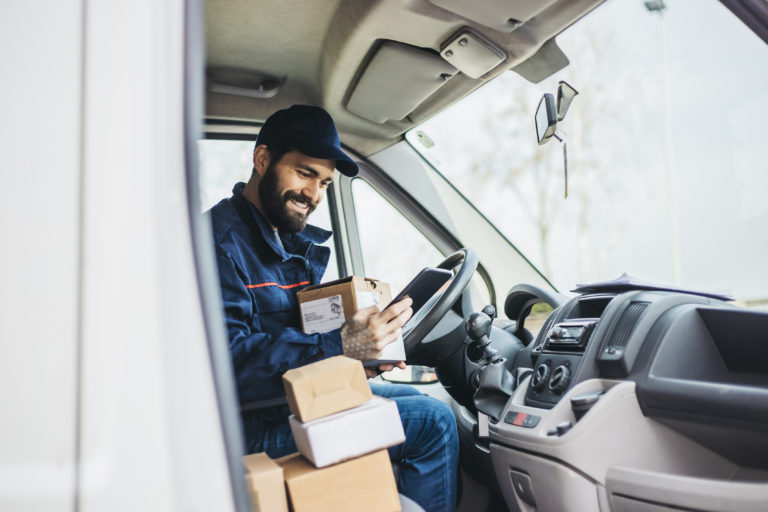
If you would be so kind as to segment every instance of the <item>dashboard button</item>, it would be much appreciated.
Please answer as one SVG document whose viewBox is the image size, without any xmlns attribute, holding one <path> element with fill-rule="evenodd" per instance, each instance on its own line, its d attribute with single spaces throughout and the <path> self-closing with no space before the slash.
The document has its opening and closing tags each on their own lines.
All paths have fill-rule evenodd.
<svg viewBox="0 0 768 512">
<path fill-rule="evenodd" d="M 540 417 L 538 416 L 528 414 L 522 423 L 522 426 L 528 428 L 534 428 L 538 423 L 540 419 Z"/>
<path fill-rule="evenodd" d="M 528 415 L 525 413 L 518 413 L 514 421 L 513 420 L 513 425 L 519 426 L 523 426 L 523 424 Z"/>
<path fill-rule="evenodd" d="M 504 419 L 504 423 L 514 424 L 515 419 L 518 414 L 519 413 L 515 411 L 511 411 L 509 412 L 508 412 Z"/>
</svg>

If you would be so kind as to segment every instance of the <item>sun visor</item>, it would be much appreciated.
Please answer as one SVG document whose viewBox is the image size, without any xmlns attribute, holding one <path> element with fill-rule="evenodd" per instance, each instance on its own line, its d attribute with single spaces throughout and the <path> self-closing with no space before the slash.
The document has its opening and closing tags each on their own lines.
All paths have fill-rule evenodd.
<svg viewBox="0 0 768 512">
<path fill-rule="evenodd" d="M 438 54 L 432 51 L 390 41 L 381 44 L 359 79 L 346 106 L 350 112 L 377 123 L 381 124 L 391 120 L 399 120 L 404 118 L 440 88 L 443 84 L 457 73 L 456 68 L 449 64 Z"/>
<path fill-rule="evenodd" d="M 555 0 L 517 0 L 513 2 L 506 0 L 485 0 L 479 1 L 457 0 L 429 0 L 430 3 L 468 19 L 502 32 L 510 32 L 538 14 L 555 2 Z"/>
</svg>

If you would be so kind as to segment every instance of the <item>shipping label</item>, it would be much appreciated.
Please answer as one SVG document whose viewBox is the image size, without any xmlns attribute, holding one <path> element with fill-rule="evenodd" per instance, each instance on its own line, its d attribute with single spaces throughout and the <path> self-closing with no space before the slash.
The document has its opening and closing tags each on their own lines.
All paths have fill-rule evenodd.
<svg viewBox="0 0 768 512">
<path fill-rule="evenodd" d="M 300 304 L 301 311 L 305 333 L 310 334 L 321 332 L 327 332 L 341 327 L 345 320 L 344 311 L 341 294 L 329 297 L 310 301 Z"/>
</svg>

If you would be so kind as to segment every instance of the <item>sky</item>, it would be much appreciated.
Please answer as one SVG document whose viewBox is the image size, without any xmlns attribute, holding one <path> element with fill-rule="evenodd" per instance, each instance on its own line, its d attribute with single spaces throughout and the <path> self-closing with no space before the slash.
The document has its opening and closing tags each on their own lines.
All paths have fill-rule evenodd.
<svg viewBox="0 0 768 512">
<path fill-rule="evenodd" d="M 768 272 L 761 270 L 768 259 L 768 147 L 764 122 L 768 114 L 768 47 L 718 2 L 711 0 L 667 0 L 663 15 L 648 13 L 641 0 L 610 0 L 556 39 L 572 64 L 539 84 L 531 84 L 510 71 L 419 127 L 437 144 L 429 150 L 442 172 L 490 218 L 525 255 L 548 274 L 560 289 L 572 289 L 576 284 L 613 278 L 625 272 L 647 281 L 729 293 L 742 300 L 768 300 Z M 563 147 L 554 139 L 540 148 L 536 145 L 533 113 L 543 92 L 555 92 L 558 80 L 565 80 L 580 92 L 560 128 L 568 147 L 569 197 L 564 200 Z M 546 244 L 542 242 L 537 222 L 547 227 Z"/>
</svg>

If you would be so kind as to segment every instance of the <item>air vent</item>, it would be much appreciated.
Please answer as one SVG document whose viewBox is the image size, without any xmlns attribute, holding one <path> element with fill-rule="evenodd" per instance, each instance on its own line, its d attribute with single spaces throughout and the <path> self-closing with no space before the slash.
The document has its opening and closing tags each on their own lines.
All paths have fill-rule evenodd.
<svg viewBox="0 0 768 512">
<path fill-rule="evenodd" d="M 636 324 L 649 303 L 647 302 L 632 302 L 622 313 L 616 325 L 613 330 L 612 335 L 608 337 L 608 343 L 606 347 L 617 349 L 625 347 Z"/>
</svg>

